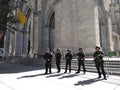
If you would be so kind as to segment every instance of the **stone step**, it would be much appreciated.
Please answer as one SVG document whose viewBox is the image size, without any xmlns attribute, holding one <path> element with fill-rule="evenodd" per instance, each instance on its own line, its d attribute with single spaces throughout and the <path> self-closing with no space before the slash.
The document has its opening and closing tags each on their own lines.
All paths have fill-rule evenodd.
<svg viewBox="0 0 120 90">
<path fill-rule="evenodd" d="M 105 60 L 104 62 L 104 66 L 107 73 L 109 72 L 109 73 L 113 74 L 120 75 L 120 61 L 114 61 L 116 60 L 112 61 L 113 60 L 109 61 Z M 90 72 L 97 72 L 95 65 L 93 60 L 86 60 L 85 63 L 86 70 Z M 78 64 L 78 61 L 76 60 L 72 60 L 71 65 L 71 66 L 73 70 L 77 70 L 78 66 L 77 62 Z M 65 61 L 64 59 L 61 63 L 61 67 L 64 68 L 65 68 Z M 52 64 L 55 65 L 55 63 Z M 82 66 L 81 69 L 82 71 Z"/>
</svg>

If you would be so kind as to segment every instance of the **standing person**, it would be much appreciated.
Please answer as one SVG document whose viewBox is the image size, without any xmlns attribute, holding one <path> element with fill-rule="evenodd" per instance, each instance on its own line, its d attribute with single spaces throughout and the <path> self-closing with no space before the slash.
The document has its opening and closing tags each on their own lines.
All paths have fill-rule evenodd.
<svg viewBox="0 0 120 90">
<path fill-rule="evenodd" d="M 69 73 L 71 73 L 71 61 L 73 56 L 70 49 L 68 49 L 66 55 L 65 54 L 66 61 L 66 65 L 64 74 L 65 73 L 67 73 L 68 65 L 69 67 Z"/>
<path fill-rule="evenodd" d="M 104 65 L 103 54 L 104 54 L 101 50 L 100 52 L 100 47 L 98 46 L 96 46 L 95 49 L 96 50 L 93 55 L 94 60 L 95 64 L 98 74 L 98 78 L 101 78 L 101 75 L 100 68 L 101 70 L 105 80 L 107 79 L 106 76 L 106 74 L 104 69 Z"/>
<path fill-rule="evenodd" d="M 85 66 L 85 62 L 84 64 L 85 59 L 85 55 L 82 48 L 79 48 L 79 53 L 77 53 L 78 59 L 78 69 L 76 73 L 76 74 L 79 73 L 80 73 L 81 67 L 82 64 L 84 75 L 86 71 Z"/>
<path fill-rule="evenodd" d="M 62 54 L 59 48 L 58 50 L 57 48 L 55 56 L 57 69 L 58 69 L 57 73 L 59 73 L 61 70 L 60 63 L 61 65 Z"/>
<path fill-rule="evenodd" d="M 46 69 L 45 74 L 48 74 L 48 68 L 49 70 L 50 75 L 51 73 L 51 69 L 52 57 L 53 57 L 49 49 L 50 48 L 47 48 L 45 53 L 43 57 L 45 62 L 45 71 Z"/>
</svg>

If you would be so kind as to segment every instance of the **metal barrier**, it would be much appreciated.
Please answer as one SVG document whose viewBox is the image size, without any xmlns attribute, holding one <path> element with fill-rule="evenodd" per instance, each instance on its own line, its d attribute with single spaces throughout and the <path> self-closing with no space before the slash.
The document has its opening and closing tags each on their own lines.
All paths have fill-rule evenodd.
<svg viewBox="0 0 120 90">
<path fill-rule="evenodd" d="M 112 74 L 116 75 L 120 75 L 120 58 L 113 58 L 105 57 L 104 60 L 104 64 L 105 70 L 107 74 L 108 75 Z M 97 72 L 93 59 L 94 58 L 86 58 L 85 61 L 86 71 L 91 72 Z M 77 70 L 78 66 L 78 62 L 77 59 L 73 59 L 71 65 L 73 70 Z M 65 68 L 65 60 L 64 58 L 61 64 L 61 67 L 64 68 Z M 81 69 L 82 71 L 82 66 Z"/>
<path fill-rule="evenodd" d="M 120 58 L 112 58 L 106 57 L 105 60 L 105 68 L 108 75 L 111 74 L 113 74 L 120 75 Z"/>
</svg>

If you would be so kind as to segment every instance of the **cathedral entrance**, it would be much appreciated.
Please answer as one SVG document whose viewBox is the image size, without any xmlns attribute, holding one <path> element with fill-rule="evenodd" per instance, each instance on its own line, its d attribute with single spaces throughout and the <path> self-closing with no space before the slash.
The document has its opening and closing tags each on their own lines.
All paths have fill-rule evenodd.
<svg viewBox="0 0 120 90">
<path fill-rule="evenodd" d="M 48 46 L 51 51 L 55 50 L 54 49 L 54 45 L 55 37 L 55 13 L 54 11 L 50 17 L 49 26 L 48 39 Z"/>
</svg>

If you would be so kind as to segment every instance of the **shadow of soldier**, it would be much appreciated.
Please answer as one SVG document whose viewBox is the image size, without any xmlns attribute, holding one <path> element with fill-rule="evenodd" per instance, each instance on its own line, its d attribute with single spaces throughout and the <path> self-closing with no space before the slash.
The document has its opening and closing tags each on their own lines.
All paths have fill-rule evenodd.
<svg viewBox="0 0 120 90">
<path fill-rule="evenodd" d="M 71 75 L 66 75 L 59 78 L 58 79 L 68 78 L 72 78 L 73 77 L 78 76 L 78 74 L 69 74 Z"/>
<path fill-rule="evenodd" d="M 82 86 L 94 83 L 105 79 L 92 78 L 94 79 L 90 79 L 82 81 L 78 81 L 78 82 L 74 84 L 75 86 L 82 85 Z"/>
<path fill-rule="evenodd" d="M 45 75 L 47 75 L 43 73 L 43 74 L 30 75 L 23 76 L 16 78 L 19 79 L 26 78 L 30 78 L 40 76 Z"/>
<path fill-rule="evenodd" d="M 57 74 L 46 76 L 46 78 L 55 77 L 57 77 L 63 75 L 65 73 L 61 73 Z"/>
</svg>

